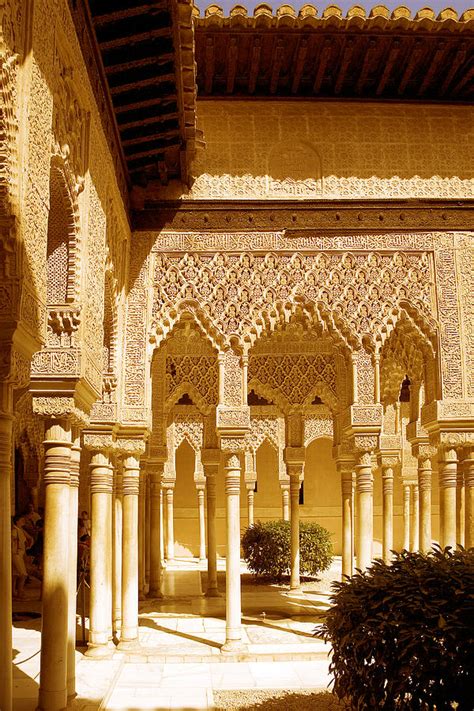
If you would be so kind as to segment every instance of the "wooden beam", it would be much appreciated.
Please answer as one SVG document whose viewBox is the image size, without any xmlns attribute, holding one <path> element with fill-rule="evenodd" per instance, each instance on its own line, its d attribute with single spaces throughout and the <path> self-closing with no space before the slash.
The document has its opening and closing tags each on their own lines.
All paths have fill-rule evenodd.
<svg viewBox="0 0 474 711">
<path fill-rule="evenodd" d="M 417 92 L 419 96 L 423 95 L 426 91 L 432 80 L 437 69 L 445 55 L 447 46 L 445 41 L 441 40 L 438 44 L 437 48 L 431 60 L 429 68 L 425 74 L 421 85 Z"/>
<path fill-rule="evenodd" d="M 438 96 L 442 96 L 445 94 L 455 75 L 465 60 L 467 55 L 466 48 L 466 42 L 462 42 L 460 47 L 457 51 L 451 63 L 447 74 L 438 92 Z"/>
<path fill-rule="evenodd" d="M 154 64 L 158 66 L 174 61 L 174 53 L 165 53 L 134 60 L 130 60 L 126 62 L 117 64 L 109 64 L 105 66 L 105 71 L 108 76 L 113 74 L 127 71 L 131 69 L 138 68 Z"/>
<path fill-rule="evenodd" d="M 212 91 L 214 75 L 215 60 L 214 53 L 214 45 L 212 37 L 206 37 L 205 58 L 205 66 L 204 70 L 205 76 L 205 83 L 204 87 L 205 93 L 210 94 Z"/>
<path fill-rule="evenodd" d="M 178 128 L 174 129 L 170 129 L 166 131 L 160 132 L 159 131 L 153 134 L 145 135 L 136 137 L 136 138 L 124 140 L 122 141 L 122 145 L 125 147 L 137 145 L 156 139 L 157 140 L 165 139 L 171 137 L 179 135 L 179 129 Z"/>
<path fill-rule="evenodd" d="M 370 69 L 373 65 L 373 59 L 375 55 L 377 48 L 377 42 L 375 38 L 371 38 L 369 41 L 368 46 L 365 52 L 364 57 L 362 68 L 358 79 L 356 84 L 355 91 L 358 94 L 360 94 L 367 80 L 368 74 Z"/>
<path fill-rule="evenodd" d="M 277 38 L 274 48 L 271 64 L 271 69 L 270 86 L 269 88 L 270 94 L 275 94 L 277 90 L 281 68 L 283 63 L 284 53 L 284 43 L 285 41 L 281 38 Z"/>
<path fill-rule="evenodd" d="M 169 74 L 159 75 L 152 77 L 123 84 L 110 88 L 110 91 L 113 96 L 119 95 L 127 91 L 139 88 L 142 88 L 159 84 L 166 82 L 175 82 L 175 73 L 167 73 Z"/>
<path fill-rule="evenodd" d="M 149 2 L 122 10 L 113 10 L 104 14 L 93 15 L 93 21 L 95 25 L 102 26 L 135 16 L 147 13 L 154 12 L 156 15 L 156 10 L 161 8 L 163 10 L 167 9 L 167 4 L 166 0 L 156 0 L 153 2 Z"/>
<path fill-rule="evenodd" d="M 258 35 L 254 40 L 252 49 L 251 53 L 248 89 L 249 94 L 253 94 L 255 92 L 257 79 L 259 71 L 260 62 L 261 54 L 261 39 Z"/>
<path fill-rule="evenodd" d="M 334 92 L 336 95 L 340 93 L 347 71 L 350 62 L 354 51 L 355 45 L 355 41 L 352 37 L 347 39 L 343 52 L 338 74 L 334 89 Z"/>
<path fill-rule="evenodd" d="M 465 85 L 469 83 L 474 76 L 474 63 L 470 68 L 464 75 L 452 90 L 451 94 L 457 95 Z"/>
<path fill-rule="evenodd" d="M 150 99 L 130 103 L 115 107 L 114 108 L 115 113 L 118 114 L 137 109 L 144 108 L 152 106 L 157 106 L 163 103 L 172 103 L 177 101 L 177 94 L 176 93 L 172 94 L 168 94 L 164 97 L 157 97 Z"/>
<path fill-rule="evenodd" d="M 238 53 L 238 42 L 236 37 L 231 37 L 230 42 L 227 53 L 227 72 L 226 93 L 232 94 L 234 87 L 237 63 Z"/>
<path fill-rule="evenodd" d="M 398 95 L 402 96 L 409 82 L 417 64 L 423 54 L 424 50 L 423 44 L 422 40 L 416 40 L 413 50 L 410 56 L 401 81 L 398 88 Z"/>
<path fill-rule="evenodd" d="M 169 143 L 164 146 L 157 146 L 157 148 L 141 152 L 127 154 L 127 161 L 131 161 L 136 160 L 143 157 L 144 158 L 148 156 L 155 155 L 161 155 L 167 150 L 171 148 L 180 147 L 182 143 L 179 141 Z"/>
<path fill-rule="evenodd" d="M 122 131 L 132 128 L 144 126 L 155 123 L 163 123 L 170 120 L 177 120 L 180 115 L 176 112 L 172 112 L 168 113 L 162 114 L 123 123 L 119 123 L 119 130 Z"/>
<path fill-rule="evenodd" d="M 306 38 L 302 38 L 299 45 L 296 58 L 295 67 L 291 89 L 291 94 L 296 94 L 298 91 L 302 76 L 308 50 L 308 41 Z"/>
<path fill-rule="evenodd" d="M 326 70 L 328 62 L 330 58 L 332 51 L 332 38 L 326 38 L 321 52 L 319 60 L 319 64 L 313 85 L 313 93 L 319 93 Z"/>
<path fill-rule="evenodd" d="M 137 34 L 127 35 L 123 37 L 119 37 L 112 40 L 104 41 L 99 43 L 101 51 L 104 51 L 121 47 L 131 46 L 138 43 L 157 38 L 166 36 L 171 37 L 171 27 L 165 27 Z"/>
<path fill-rule="evenodd" d="M 384 68 L 376 90 L 376 96 L 380 96 L 382 94 L 385 87 L 390 77 L 390 75 L 401 50 L 401 42 L 399 38 L 395 38 L 392 43 L 386 63 Z"/>
</svg>

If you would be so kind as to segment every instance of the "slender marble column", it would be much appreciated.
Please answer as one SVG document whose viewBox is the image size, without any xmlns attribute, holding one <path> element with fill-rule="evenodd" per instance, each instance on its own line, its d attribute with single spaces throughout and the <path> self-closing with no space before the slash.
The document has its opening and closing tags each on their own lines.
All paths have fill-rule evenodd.
<svg viewBox="0 0 474 711">
<path fill-rule="evenodd" d="M 67 690 L 68 698 L 74 697 L 76 693 L 76 675 L 75 662 L 77 617 L 77 561 L 78 539 L 78 500 L 81 450 L 80 443 L 80 430 L 76 427 L 72 427 L 72 442 L 70 466 L 69 513 L 69 577 L 68 600 L 68 629 Z"/>
<path fill-rule="evenodd" d="M 65 708 L 67 703 L 68 594 L 69 580 L 69 490 L 71 451 L 71 424 L 67 418 L 47 421 L 45 428 L 45 466 L 44 473 L 45 497 L 44 546 L 42 600 L 42 621 L 39 698 L 38 707 L 41 711 L 58 711 Z"/>
<path fill-rule="evenodd" d="M 97 451 L 92 453 L 90 465 L 91 521 L 90 578 L 90 628 L 88 648 L 85 654 L 90 657 L 101 658 L 109 657 L 112 651 L 109 645 L 109 630 L 111 623 L 111 608 L 112 604 L 111 575 L 109 575 L 111 552 L 110 547 L 112 485 L 113 481 L 112 467 L 108 455 L 105 451 Z"/>
<path fill-rule="evenodd" d="M 251 485 L 247 485 L 247 497 L 248 519 L 248 525 L 251 526 L 254 524 L 254 495 L 255 493 L 253 484 Z"/>
<path fill-rule="evenodd" d="M 410 533 L 410 549 L 413 553 L 419 550 L 419 492 L 417 484 L 411 484 L 411 510 Z"/>
<path fill-rule="evenodd" d="M 174 559 L 174 502 L 173 504 L 174 496 L 174 486 L 168 486 L 165 488 L 166 510 L 166 527 L 167 525 L 166 534 L 166 557 L 168 562 L 173 561 Z"/>
<path fill-rule="evenodd" d="M 474 449 L 472 449 L 467 452 L 463 463 L 464 467 L 465 493 L 465 548 L 469 549 L 474 546 Z"/>
<path fill-rule="evenodd" d="M 441 459 L 439 463 L 440 510 L 441 545 L 443 548 L 447 546 L 456 547 L 456 492 L 457 470 L 457 459 L 456 450 L 449 448 L 440 451 Z"/>
<path fill-rule="evenodd" d="M 211 597 L 219 597 L 217 579 L 217 556 L 216 533 L 216 480 L 218 469 L 218 463 L 210 464 L 203 464 L 206 477 L 207 518 L 207 536 L 208 578 L 206 596 Z"/>
<path fill-rule="evenodd" d="M 163 489 L 160 484 L 160 556 L 163 563 L 165 559 L 165 537 L 164 514 L 164 493 Z"/>
<path fill-rule="evenodd" d="M 432 546 L 431 511 L 431 501 L 432 469 L 430 457 L 422 456 L 418 460 L 418 484 L 420 496 L 419 519 L 420 543 L 420 551 L 424 553 L 428 552 Z"/>
<path fill-rule="evenodd" d="M 282 516 L 284 521 L 290 521 L 290 490 L 289 485 L 281 485 L 282 493 Z"/>
<path fill-rule="evenodd" d="M 456 541 L 458 545 L 464 546 L 465 536 L 465 499 L 464 476 L 463 467 L 459 465 L 457 474 L 456 491 Z"/>
<path fill-rule="evenodd" d="M 161 484 L 163 469 L 163 464 L 153 464 L 149 470 L 150 492 L 150 582 L 149 597 L 158 598 L 162 598 L 161 585 L 162 567 L 161 544 L 161 527 L 162 523 L 161 512 L 161 497 L 162 491 Z"/>
<path fill-rule="evenodd" d="M 118 648 L 125 650 L 137 648 L 139 643 L 138 638 L 138 507 L 139 485 L 139 460 L 137 456 L 127 454 L 124 459 L 124 465 L 122 481 L 123 493 L 122 516 L 122 534 L 123 538 L 122 559 L 122 621 L 121 638 Z"/>
<path fill-rule="evenodd" d="M 370 566 L 372 559 L 373 531 L 373 477 L 371 459 L 371 455 L 368 451 L 359 456 L 358 462 L 356 466 L 356 488 L 358 504 L 358 517 L 359 521 L 358 530 L 357 555 L 357 564 L 359 569 L 363 570 Z"/>
<path fill-rule="evenodd" d="M 403 483 L 403 523 L 404 527 L 403 548 L 404 550 L 409 551 L 410 547 L 410 484 Z"/>
<path fill-rule="evenodd" d="M 300 477 L 301 467 L 297 467 L 292 465 L 288 465 L 288 472 L 290 475 L 290 523 L 291 557 L 290 580 L 290 590 L 296 591 L 301 589 L 300 580 L 300 554 L 299 531 L 299 522 L 300 518 L 299 505 L 299 493 L 301 485 Z"/>
<path fill-rule="evenodd" d="M 145 519 L 145 590 L 148 594 L 150 587 L 150 575 L 151 553 L 150 543 L 151 529 L 151 520 L 150 477 L 148 474 L 146 480 L 146 496 Z"/>
<path fill-rule="evenodd" d="M 201 485 L 197 490 L 198 500 L 199 529 L 199 557 L 201 561 L 206 560 L 206 542 L 205 519 L 205 493 L 204 489 Z"/>
<path fill-rule="evenodd" d="M 382 466 L 382 479 L 383 501 L 383 559 L 385 563 L 390 563 L 392 557 L 393 543 L 393 497 L 394 477 L 393 466 Z"/>
<path fill-rule="evenodd" d="M 353 533 L 352 524 L 352 484 L 353 474 L 351 470 L 341 470 L 342 515 L 342 576 L 351 576 L 353 567 L 352 552 L 353 545 L 352 542 Z"/>
<path fill-rule="evenodd" d="M 113 574 L 112 597 L 112 616 L 113 634 L 116 642 L 119 640 L 121 627 L 121 608 L 122 586 L 122 475 L 121 466 L 116 466 L 114 478 L 113 517 Z"/>
<path fill-rule="evenodd" d="M 11 550 L 11 490 L 13 442 L 12 437 L 13 406 L 12 399 L 12 385 L 0 382 L 0 598 L 1 602 L 0 607 L 0 710 L 5 711 L 11 711 L 12 707 L 12 573 Z"/>
<path fill-rule="evenodd" d="M 138 561 L 139 569 L 139 599 L 142 600 L 145 598 L 145 594 L 144 590 L 145 586 L 145 535 L 146 487 L 145 463 L 142 460 L 140 468 L 139 489 L 138 518 L 138 545 L 139 557 Z"/>
<path fill-rule="evenodd" d="M 227 544 L 226 549 L 226 641 L 220 651 L 233 653 L 243 649 L 241 627 L 241 592 L 240 569 L 240 492 L 241 466 L 238 454 L 232 453 L 226 455 L 225 474 L 225 485 L 227 518 L 226 525 L 227 533 L 226 540 Z"/>
</svg>

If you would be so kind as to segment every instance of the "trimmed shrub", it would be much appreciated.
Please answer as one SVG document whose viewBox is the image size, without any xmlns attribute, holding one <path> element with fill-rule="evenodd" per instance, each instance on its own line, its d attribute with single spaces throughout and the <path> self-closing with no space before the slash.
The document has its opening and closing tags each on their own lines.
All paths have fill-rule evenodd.
<svg viewBox="0 0 474 711">
<path fill-rule="evenodd" d="M 349 702 L 354 709 L 435 709 L 440 711 L 457 707 L 458 711 L 472 710 L 474 695 L 474 551 L 442 549 L 438 547 L 426 554 L 404 552 L 397 554 L 391 566 L 377 560 L 367 571 L 358 573 L 346 581 L 333 583 L 332 606 L 323 625 L 317 628 L 315 633 L 331 643 L 333 648 L 330 670 L 334 678 L 334 690 L 339 698 Z"/>
<path fill-rule="evenodd" d="M 291 558 L 290 523 L 282 520 L 265 522 L 258 521 L 253 525 L 247 528 L 242 538 L 243 555 L 249 569 L 258 576 L 265 576 L 278 581 L 290 572 Z M 314 523 L 300 523 L 300 574 L 314 576 L 330 567 L 332 559 L 332 545 L 329 532 L 318 524 Z"/>
</svg>

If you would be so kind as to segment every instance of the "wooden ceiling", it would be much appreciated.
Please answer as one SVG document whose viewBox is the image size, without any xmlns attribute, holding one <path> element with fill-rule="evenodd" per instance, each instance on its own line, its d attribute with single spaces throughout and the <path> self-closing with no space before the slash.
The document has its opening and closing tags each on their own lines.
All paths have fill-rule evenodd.
<svg viewBox="0 0 474 711">
<path fill-rule="evenodd" d="M 259 4 L 250 18 L 243 6 L 235 6 L 226 18 L 217 5 L 208 6 L 202 19 L 195 10 L 196 57 L 198 70 L 198 92 L 201 97 L 296 97 L 403 100 L 471 101 L 474 97 L 474 11 L 467 11 L 460 19 L 453 10 L 445 10 L 436 17 L 434 12 L 426 8 L 412 18 L 407 7 L 400 7 L 391 14 L 384 6 L 376 6 L 368 15 L 361 6 L 353 6 L 344 17 L 338 6 L 330 6 L 320 15 L 315 7 L 306 4 L 298 13 L 289 5 L 280 6 L 274 14 L 269 5 Z"/>
<path fill-rule="evenodd" d="M 210 99 L 214 97 L 325 98 L 380 100 L 472 102 L 474 98 L 474 10 L 468 10 L 460 17 L 450 8 L 437 15 L 426 7 L 412 18 L 407 7 L 398 7 L 392 14 L 381 4 L 368 12 L 356 5 L 345 15 L 333 4 L 318 14 L 317 8 L 306 4 L 298 13 L 289 5 L 282 5 L 274 12 L 268 4 L 257 5 L 251 18 L 243 6 L 236 5 L 226 18 L 218 5 L 209 6 L 202 17 L 190 0 L 68 0 L 115 162 L 119 182 L 125 195 L 132 185 L 165 184 L 175 178 L 186 184 L 196 142 L 196 95 Z"/>
</svg>

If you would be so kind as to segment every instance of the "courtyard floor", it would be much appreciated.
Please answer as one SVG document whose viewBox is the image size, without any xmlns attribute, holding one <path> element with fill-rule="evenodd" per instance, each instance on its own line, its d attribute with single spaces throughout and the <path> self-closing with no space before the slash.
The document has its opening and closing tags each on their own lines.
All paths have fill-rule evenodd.
<svg viewBox="0 0 474 711">
<path fill-rule="evenodd" d="M 126 654 L 116 652 L 113 659 L 97 661 L 83 656 L 84 647 L 77 646 L 77 696 L 71 707 L 81 711 L 105 710 L 176 709 L 323 709 L 339 708 L 334 697 L 328 693 L 328 646 L 313 636 L 314 627 L 321 621 L 328 604 L 330 581 L 340 577 L 340 559 L 336 559 L 332 567 L 321 580 L 304 582 L 304 594 L 290 594 L 286 585 L 255 584 L 242 563 L 242 610 L 244 655 L 225 655 L 219 650 L 225 639 L 225 597 L 207 599 L 203 594 L 206 581 L 205 562 L 181 559 L 167 566 L 164 576 L 164 600 L 140 601 L 140 651 Z M 15 620 L 13 632 L 14 658 L 14 711 L 34 711 L 37 700 L 39 674 L 40 618 Z M 22 612 L 39 612 L 38 588 L 29 588 L 27 600 L 14 602 L 14 611 L 20 619 Z M 225 561 L 220 561 L 219 588 L 225 591 Z M 78 640 L 83 636 L 78 616 Z"/>
</svg>

